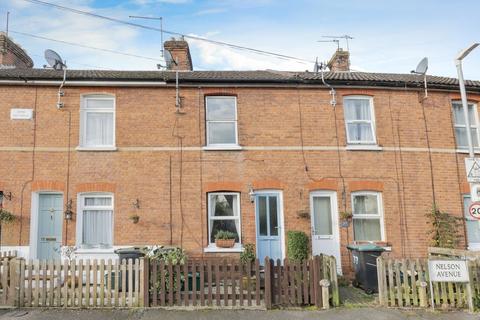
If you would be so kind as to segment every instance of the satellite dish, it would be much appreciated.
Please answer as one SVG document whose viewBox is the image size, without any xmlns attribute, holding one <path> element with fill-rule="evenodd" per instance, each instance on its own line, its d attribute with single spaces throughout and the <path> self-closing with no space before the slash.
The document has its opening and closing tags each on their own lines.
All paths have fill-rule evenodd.
<svg viewBox="0 0 480 320">
<path fill-rule="evenodd" d="M 166 49 L 165 48 L 164 56 L 167 68 L 168 69 L 170 69 L 172 65 L 178 65 L 177 63 L 172 56 L 170 51 Z"/>
<path fill-rule="evenodd" d="M 424 57 L 418 64 L 415 70 L 412 70 L 411 73 L 419 75 L 423 75 L 424 85 L 425 94 L 423 99 L 425 99 L 428 97 L 427 86 L 427 78 L 426 73 L 428 69 L 428 58 L 426 57 Z"/>
<path fill-rule="evenodd" d="M 413 70 L 412 73 L 421 74 L 421 75 L 425 75 L 428 69 L 428 58 L 426 57 L 424 57 L 419 63 L 416 68 L 414 72 Z"/>
<path fill-rule="evenodd" d="M 51 67 L 55 70 L 63 70 L 66 66 L 63 61 L 59 54 L 54 51 L 50 49 L 46 49 L 48 50 L 45 50 L 44 56 L 46 60 L 50 67 Z"/>
</svg>

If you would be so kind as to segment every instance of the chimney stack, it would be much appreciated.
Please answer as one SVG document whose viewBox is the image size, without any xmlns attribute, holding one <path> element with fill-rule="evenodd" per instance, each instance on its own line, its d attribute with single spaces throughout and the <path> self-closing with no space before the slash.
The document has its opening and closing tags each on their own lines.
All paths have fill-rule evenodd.
<svg viewBox="0 0 480 320">
<path fill-rule="evenodd" d="M 172 57 L 175 62 L 169 64 L 167 61 L 167 69 L 174 71 L 193 71 L 192 61 L 191 57 L 188 43 L 183 39 L 178 40 L 173 38 L 172 39 L 164 42 L 164 49 L 170 53 Z"/>
<path fill-rule="evenodd" d="M 22 69 L 33 68 L 33 61 L 28 55 L 24 49 L 10 39 L 4 32 L 0 32 L 0 69 L 11 68 L 18 68 Z"/>
<path fill-rule="evenodd" d="M 339 48 L 334 54 L 330 60 L 327 65 L 329 67 L 330 71 L 337 72 L 348 72 L 350 71 L 350 67 L 349 52 L 345 51 L 341 48 Z"/>
</svg>

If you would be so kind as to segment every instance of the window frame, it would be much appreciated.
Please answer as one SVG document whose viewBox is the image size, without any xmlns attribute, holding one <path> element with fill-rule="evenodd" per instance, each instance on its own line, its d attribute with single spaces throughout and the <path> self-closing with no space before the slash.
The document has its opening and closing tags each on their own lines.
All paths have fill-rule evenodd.
<svg viewBox="0 0 480 320">
<path fill-rule="evenodd" d="M 466 193 L 462 193 L 464 194 L 461 194 L 462 198 L 462 211 L 463 217 L 465 221 L 465 228 L 466 242 L 468 250 L 474 250 L 476 251 L 480 249 L 480 242 L 470 242 L 469 240 L 467 224 L 470 221 L 475 221 L 480 224 L 480 221 L 475 219 L 468 214 L 466 214 L 466 211 L 470 208 L 465 208 L 464 203 L 465 205 L 465 199 L 468 198 L 470 199 L 470 205 L 473 201 L 471 199 L 471 195 Z"/>
<path fill-rule="evenodd" d="M 237 97 L 233 96 L 225 95 L 226 96 L 218 95 L 214 95 L 210 96 L 205 96 L 205 124 L 206 132 L 206 149 L 239 149 L 238 128 L 238 116 Z M 208 120 L 208 100 L 212 98 L 229 99 L 234 99 L 234 103 L 235 119 L 233 120 Z M 234 123 L 235 133 L 235 143 L 210 143 L 210 139 L 209 135 L 210 131 L 209 127 L 209 123 Z"/>
<path fill-rule="evenodd" d="M 217 249 L 215 243 L 216 242 L 211 243 L 211 236 L 212 220 L 237 220 L 237 218 L 239 222 L 239 226 L 238 235 L 239 241 L 235 243 L 234 248 L 242 248 L 242 233 L 241 208 L 240 204 L 241 196 L 241 192 L 224 191 L 226 192 L 215 191 L 217 192 L 211 192 L 207 193 L 207 207 L 208 231 L 207 235 L 208 241 L 208 247 Z M 233 217 L 226 216 L 222 217 L 218 217 L 212 216 L 213 211 L 211 197 L 216 195 L 237 195 L 237 200 L 236 209 L 238 213 L 238 217 L 232 216 Z M 222 250 L 220 247 L 218 250 Z"/>
<path fill-rule="evenodd" d="M 112 251 L 114 246 L 115 218 L 115 198 L 113 193 L 109 192 L 86 192 L 84 193 L 79 193 L 77 196 L 77 213 L 76 244 L 80 251 L 87 251 L 91 250 L 96 251 L 101 250 L 105 250 Z M 112 228 L 111 233 L 112 237 L 111 242 L 111 246 L 107 247 L 95 246 L 90 247 L 84 245 L 83 232 L 83 214 L 84 210 L 112 210 L 112 223 L 111 221 Z M 112 202 L 111 206 L 85 206 L 84 202 L 87 197 L 111 198 Z"/>
<path fill-rule="evenodd" d="M 76 150 L 116 150 L 116 96 L 109 94 L 103 94 L 86 94 L 81 96 L 80 119 L 80 123 L 79 146 Z M 112 145 L 86 145 L 87 123 L 87 113 L 112 113 L 113 119 Z M 101 108 L 97 107 L 93 108 L 86 108 L 86 105 L 89 99 L 102 100 L 108 100 L 113 102 L 113 108 Z"/>
<path fill-rule="evenodd" d="M 464 146 L 460 146 L 457 144 L 457 140 L 456 129 L 459 128 L 463 128 L 467 129 L 465 124 L 457 124 L 455 121 L 455 117 L 453 109 L 454 104 L 456 105 L 460 105 L 462 109 L 462 115 L 463 113 L 463 105 L 461 101 L 457 100 L 452 100 L 451 103 L 451 110 L 452 118 L 454 133 L 455 144 L 456 148 L 460 151 L 464 151 L 468 150 L 468 145 Z M 470 123 L 470 129 L 474 128 L 476 129 L 477 141 L 479 145 L 479 146 L 474 147 L 475 151 L 478 151 L 480 148 L 480 121 L 478 113 L 477 104 L 476 102 L 468 101 L 466 106 L 472 105 L 473 107 L 475 119 L 475 124 Z"/>
<path fill-rule="evenodd" d="M 375 111 L 373 97 L 364 95 L 349 95 L 343 97 L 344 120 L 345 124 L 345 128 L 347 140 L 347 145 L 368 145 L 375 146 L 377 145 L 376 128 Z M 347 114 L 345 104 L 345 100 L 369 100 L 369 105 L 371 118 L 369 121 L 365 120 L 347 120 Z M 369 123 L 372 131 L 372 135 L 373 139 L 372 141 L 353 141 L 351 140 L 348 128 L 348 123 Z"/>
<path fill-rule="evenodd" d="M 386 241 L 384 221 L 384 217 L 383 202 L 382 192 L 374 191 L 357 191 L 351 193 L 352 222 L 353 240 L 361 242 L 365 241 L 368 242 L 382 242 Z M 380 219 L 380 231 L 381 239 L 373 240 L 355 240 L 355 229 L 353 223 L 354 219 Z M 354 207 L 354 198 L 357 196 L 363 196 L 365 195 L 373 195 L 377 196 L 377 202 L 378 214 L 375 215 L 371 214 L 355 214 Z"/>
</svg>

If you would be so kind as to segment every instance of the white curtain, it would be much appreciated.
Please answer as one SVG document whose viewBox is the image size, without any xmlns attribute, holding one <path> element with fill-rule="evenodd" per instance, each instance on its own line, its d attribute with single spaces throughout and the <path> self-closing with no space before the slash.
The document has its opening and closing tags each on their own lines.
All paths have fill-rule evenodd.
<svg viewBox="0 0 480 320">
<path fill-rule="evenodd" d="M 87 146 L 109 146 L 113 145 L 113 130 L 114 132 L 113 123 L 113 112 L 86 112 L 86 131 L 85 142 Z"/>
<path fill-rule="evenodd" d="M 347 122 L 347 128 L 350 140 L 353 141 L 373 141 L 372 118 L 370 104 L 370 99 L 346 99 L 344 103 L 345 113 L 345 118 Z"/>
<path fill-rule="evenodd" d="M 354 241 L 381 241 L 381 234 L 380 219 L 353 219 L 354 235 Z"/>
<path fill-rule="evenodd" d="M 315 231 L 315 235 L 332 235 L 332 223 L 331 206 L 331 202 L 329 197 L 314 197 L 313 200 L 314 219 Z"/>
<path fill-rule="evenodd" d="M 112 247 L 112 232 L 113 228 L 112 223 L 112 210 L 83 210 L 83 244 L 87 246 L 98 247 L 96 246 L 107 247 Z"/>
<path fill-rule="evenodd" d="M 468 145 L 466 132 L 465 119 L 461 103 L 455 103 L 452 105 L 453 111 L 453 115 L 455 127 L 455 132 L 456 142 L 458 147 L 467 147 Z M 470 127 L 472 138 L 472 142 L 475 147 L 478 147 L 477 131 L 476 126 L 477 122 L 476 121 L 475 113 L 475 109 L 473 105 L 469 104 L 468 108 L 469 114 Z"/>
</svg>

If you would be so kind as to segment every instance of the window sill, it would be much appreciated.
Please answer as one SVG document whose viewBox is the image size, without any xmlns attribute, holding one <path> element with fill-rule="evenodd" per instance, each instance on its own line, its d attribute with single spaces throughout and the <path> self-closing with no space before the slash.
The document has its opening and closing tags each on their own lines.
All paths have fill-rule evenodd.
<svg viewBox="0 0 480 320">
<path fill-rule="evenodd" d="M 469 153 L 469 150 L 467 149 L 456 149 L 457 154 L 458 153 L 467 154 Z M 475 154 L 480 154 L 480 149 L 476 148 L 474 151 Z"/>
<path fill-rule="evenodd" d="M 205 248 L 204 247 L 204 252 L 207 253 L 239 253 L 243 251 L 243 246 L 240 244 L 235 244 L 235 246 L 231 248 L 219 248 L 214 244 L 212 244 Z"/>
<path fill-rule="evenodd" d="M 85 147 L 79 146 L 75 148 L 77 149 L 75 150 L 80 151 L 117 151 L 118 148 L 116 147 Z"/>
<path fill-rule="evenodd" d="M 205 151 L 235 151 L 242 150 L 242 146 L 238 145 L 211 145 L 207 146 L 204 146 L 202 149 Z"/>
<path fill-rule="evenodd" d="M 375 145 L 357 144 L 359 145 L 348 145 L 346 146 L 346 150 L 351 151 L 357 151 L 355 150 L 364 151 L 382 151 L 383 149 L 381 146 Z"/>
</svg>

